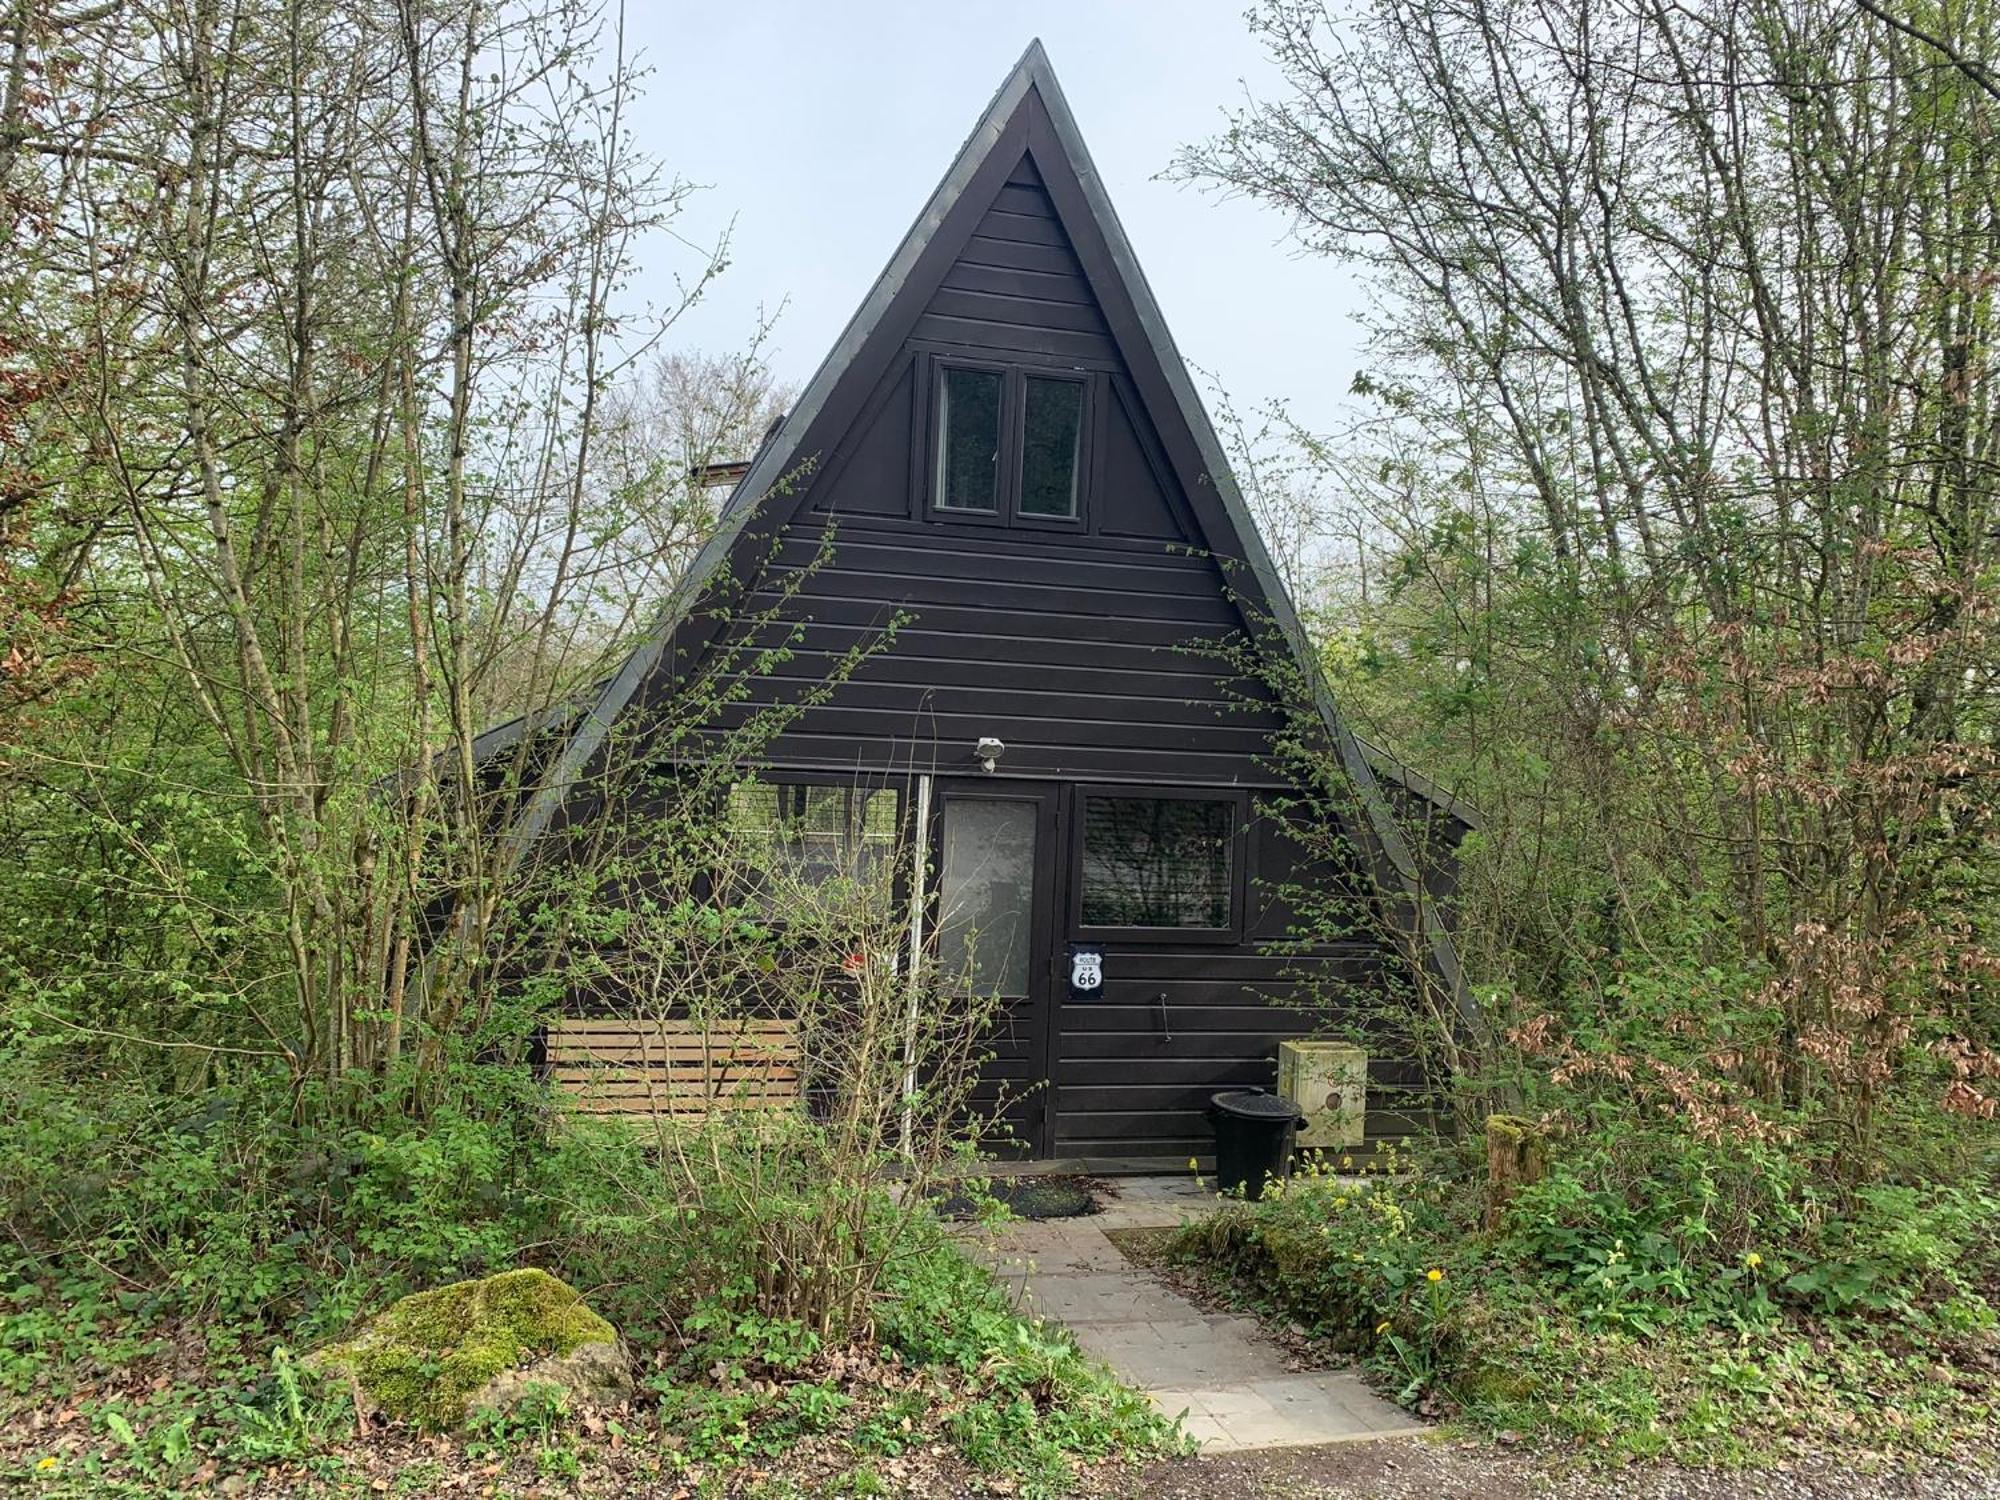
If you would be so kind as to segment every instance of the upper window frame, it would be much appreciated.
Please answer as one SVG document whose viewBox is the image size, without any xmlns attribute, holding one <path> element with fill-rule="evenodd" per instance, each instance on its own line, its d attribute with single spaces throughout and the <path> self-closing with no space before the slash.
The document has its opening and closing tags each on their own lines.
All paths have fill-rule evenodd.
<svg viewBox="0 0 2000 1500">
<path fill-rule="evenodd" d="M 1094 480 L 1094 432 L 1101 399 L 1102 372 L 1071 366 L 1013 363 L 975 356 L 934 353 L 923 356 L 924 439 L 920 471 L 922 512 L 927 519 L 950 524 L 1083 534 L 1089 532 Z M 945 435 L 943 427 L 945 372 L 964 369 L 1002 376 L 998 486 L 994 511 L 947 506 L 940 504 Z M 1069 383 L 1081 388 L 1082 399 L 1078 419 L 1075 515 L 1069 516 L 1026 514 L 1020 508 L 1024 474 L 1027 381 L 1031 378 Z"/>
<path fill-rule="evenodd" d="M 1243 942 L 1250 847 L 1250 795 L 1248 789 L 1225 787 L 1174 787 L 1105 783 L 1078 783 L 1071 788 L 1068 815 L 1070 825 L 1067 858 L 1069 928 L 1078 941 L 1210 946 L 1238 946 Z M 1230 808 L 1228 903 L 1228 921 L 1223 927 L 1161 927 L 1088 925 L 1083 922 L 1086 801 L 1092 796 L 1153 800 L 1181 800 L 1226 803 Z"/>
<path fill-rule="evenodd" d="M 1008 501 L 1008 480 L 1012 462 L 1010 456 L 1010 384 L 1006 367 L 968 361 L 942 361 L 934 363 L 930 385 L 932 439 L 929 457 L 929 494 L 931 507 L 942 516 L 997 522 L 1005 517 Z M 947 418 L 950 404 L 946 394 L 947 382 L 952 374 L 974 374 L 994 377 L 1000 386 L 995 411 L 993 503 L 991 507 L 946 505 Z"/>
</svg>

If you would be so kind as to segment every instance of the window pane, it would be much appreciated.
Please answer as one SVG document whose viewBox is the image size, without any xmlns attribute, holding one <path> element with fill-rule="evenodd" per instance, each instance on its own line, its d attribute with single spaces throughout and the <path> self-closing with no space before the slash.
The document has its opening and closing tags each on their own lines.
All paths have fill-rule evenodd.
<svg viewBox="0 0 2000 1500">
<path fill-rule="evenodd" d="M 943 812 L 943 861 L 940 882 L 939 956 L 946 975 L 968 972 L 977 994 L 1022 997 L 1028 990 L 1036 835 L 1037 803 L 993 800 L 948 800 Z"/>
<path fill-rule="evenodd" d="M 892 875 L 899 821 L 899 794 L 894 788 L 857 788 L 744 781 L 730 788 L 726 823 L 761 905 L 776 910 L 769 888 L 775 881 L 801 881 L 814 886 L 842 877 L 864 882 Z"/>
<path fill-rule="evenodd" d="M 946 368 L 941 377 L 940 392 L 938 504 L 945 508 L 991 512 L 997 511 L 998 465 L 1002 376 L 993 372 Z"/>
<path fill-rule="evenodd" d="M 863 880 L 892 876 L 899 831 L 899 797 L 896 789 L 857 789 L 853 794 L 856 805 L 853 827 L 856 873 Z"/>
<path fill-rule="evenodd" d="M 1093 927 L 1225 928 L 1229 925 L 1231 881 L 1230 862 L 1232 804 L 1220 801 L 1093 796 L 1085 798 L 1082 922 Z"/>
<path fill-rule="evenodd" d="M 751 780 L 734 784 L 729 791 L 726 824 L 733 841 L 752 863 L 765 864 L 776 854 L 781 817 L 780 788 Z"/>
<path fill-rule="evenodd" d="M 1079 382 L 1030 377 L 1026 381 L 1023 472 L 1020 507 L 1023 514 L 1050 517 L 1074 518 L 1077 513 L 1077 482 L 1083 390 Z"/>
<path fill-rule="evenodd" d="M 846 811 L 849 792 L 845 787 L 808 785 L 799 789 L 803 795 L 803 810 L 787 830 L 793 875 L 815 885 L 849 873 L 845 856 Z"/>
</svg>

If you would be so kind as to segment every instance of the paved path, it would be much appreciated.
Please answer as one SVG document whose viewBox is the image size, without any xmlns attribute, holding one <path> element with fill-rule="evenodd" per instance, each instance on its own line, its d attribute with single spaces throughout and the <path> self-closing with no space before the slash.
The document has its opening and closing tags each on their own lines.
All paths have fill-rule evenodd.
<svg viewBox="0 0 2000 1500">
<path fill-rule="evenodd" d="M 1353 1371 L 1292 1372 L 1252 1318 L 1206 1313 L 1128 1261 L 1106 1236 L 1106 1229 L 1171 1227 L 1213 1207 L 1215 1200 L 1181 1178 L 1136 1178 L 1118 1182 L 1119 1196 L 1102 1213 L 1076 1219 L 1009 1224 L 997 1232 L 979 1231 L 975 1243 L 1006 1285 L 1016 1290 L 1024 1309 L 1067 1325 L 1085 1350 L 1101 1358 L 1127 1383 L 1145 1391 L 1169 1416 L 1185 1414 L 1184 1427 L 1210 1451 L 1282 1448 L 1424 1432 L 1423 1425 L 1371 1392 Z"/>
</svg>

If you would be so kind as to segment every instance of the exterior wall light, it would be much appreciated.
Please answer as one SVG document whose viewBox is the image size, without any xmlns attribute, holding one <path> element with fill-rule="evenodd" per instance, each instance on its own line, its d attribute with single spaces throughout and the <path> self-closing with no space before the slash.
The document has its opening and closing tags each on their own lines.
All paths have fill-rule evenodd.
<svg viewBox="0 0 2000 1500">
<path fill-rule="evenodd" d="M 999 759 L 1006 749 L 1002 741 L 993 736 L 983 736 L 977 742 L 974 755 L 980 762 L 983 772 L 990 775 L 995 773 Z"/>
</svg>

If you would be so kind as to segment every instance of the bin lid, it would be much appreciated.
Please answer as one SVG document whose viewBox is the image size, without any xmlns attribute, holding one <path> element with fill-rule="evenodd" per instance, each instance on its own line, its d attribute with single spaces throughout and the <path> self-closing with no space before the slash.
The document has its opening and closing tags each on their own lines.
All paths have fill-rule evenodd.
<svg viewBox="0 0 2000 1500">
<path fill-rule="evenodd" d="M 1301 1112 L 1293 1101 L 1259 1090 L 1239 1090 L 1218 1093 L 1212 1096 L 1211 1103 L 1216 1110 L 1241 1118 L 1276 1121 L 1301 1119 Z"/>
</svg>

